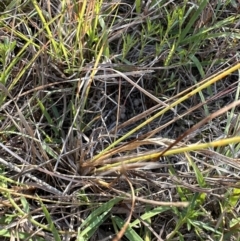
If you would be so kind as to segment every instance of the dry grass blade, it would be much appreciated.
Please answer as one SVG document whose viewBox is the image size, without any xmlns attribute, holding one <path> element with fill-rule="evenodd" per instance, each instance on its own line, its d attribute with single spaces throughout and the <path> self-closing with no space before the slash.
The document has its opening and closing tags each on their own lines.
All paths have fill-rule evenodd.
<svg viewBox="0 0 240 241">
<path fill-rule="evenodd" d="M 1 222 L 0 240 L 16 239 L 23 240 L 61 240 L 65 241 L 118 240 L 148 241 L 153 240 L 239 240 L 239 218 L 240 122 L 239 107 L 240 101 L 239 22 L 240 18 L 236 1 L 118 1 L 94 0 L 82 1 L 56 0 L 38 1 L 0 0 L 0 189 Z"/>
<path fill-rule="evenodd" d="M 209 116 L 205 118 L 188 130 L 179 137 L 178 137 L 176 141 L 174 142 L 167 148 L 161 153 L 160 157 L 166 153 L 169 150 L 173 147 L 185 137 L 189 135 L 193 132 L 195 131 L 208 122 L 217 117 L 223 114 L 229 110 L 239 105 L 240 105 L 240 100 L 238 101 L 236 101 L 225 107 L 217 111 Z"/>
<path fill-rule="evenodd" d="M 135 200 L 141 202 L 145 204 L 149 204 L 155 206 L 165 206 L 170 207 L 168 206 L 175 207 L 187 207 L 189 204 L 189 202 L 168 202 L 158 201 L 146 199 L 139 197 L 135 196 Z M 114 191 L 117 193 L 117 194 L 123 196 L 123 199 L 128 200 L 132 200 L 131 195 L 125 192 L 112 188 L 110 189 Z M 125 199 L 124 197 L 125 195 Z"/>
<path fill-rule="evenodd" d="M 129 185 L 131 190 L 132 202 L 130 212 L 128 217 L 124 225 L 120 231 L 118 232 L 116 236 L 113 240 L 113 241 L 117 241 L 121 240 L 121 239 L 126 231 L 126 230 L 128 227 L 130 223 L 133 213 L 135 202 L 135 196 L 134 189 L 131 183 L 127 177 L 125 176 L 126 179 Z"/>
<path fill-rule="evenodd" d="M 201 150 L 201 154 L 202 153 L 206 154 L 215 159 L 232 167 L 238 170 L 240 170 L 240 159 L 238 158 L 232 158 L 228 157 L 216 152 L 217 151 L 209 150 Z"/>
<path fill-rule="evenodd" d="M 43 190 L 45 190 L 53 194 L 60 196 L 62 196 L 62 192 L 55 188 L 51 186 L 47 183 L 32 175 L 28 173 L 25 173 L 27 174 L 23 174 L 32 180 L 36 182 L 36 187 L 40 187 Z M 14 171 L 20 174 L 22 173 L 22 170 L 17 167 L 14 165 L 8 162 L 1 158 L 0 159 L 0 163 Z M 24 162 L 19 156 L 18 158 L 24 163 Z M 3 147 L 3 146 L 0 142 L 0 146 Z M 14 156 L 17 157 L 16 153 Z M 34 186 L 34 183 L 33 184 Z"/>
<path fill-rule="evenodd" d="M 239 69 L 240 69 L 240 64 L 237 64 L 232 67 L 224 70 L 216 76 L 212 78 L 208 78 L 210 79 L 205 83 L 202 84 L 192 91 L 168 106 L 161 111 L 156 114 L 128 132 L 128 133 L 123 136 L 115 141 L 101 152 L 101 153 L 95 156 L 94 157 L 91 161 L 92 162 L 94 162 L 99 158 L 104 155 L 107 151 L 111 149 L 118 144 L 134 133 L 138 130 L 145 126 L 152 121 L 160 116 L 164 113 L 181 103 L 185 100 L 191 97 L 200 91 L 206 88 L 216 82 L 220 80 L 231 73 Z"/>
<path fill-rule="evenodd" d="M 35 140 L 34 136 L 34 132 L 30 125 L 29 125 L 21 111 L 18 106 L 16 102 L 14 101 L 13 100 L 15 107 L 16 105 L 17 112 L 22 123 L 23 127 L 17 124 L 13 121 L 18 129 L 20 133 L 24 133 L 23 128 L 24 127 L 32 139 L 33 140 Z M 37 141 L 35 141 L 35 143 L 38 147 L 38 151 L 37 149 L 33 144 L 32 142 L 31 144 L 31 148 L 33 151 L 33 156 L 38 156 L 43 158 L 47 160 L 48 160 L 47 154 L 46 153 L 43 149 L 42 145 Z M 6 96 L 10 97 L 12 101 L 13 99 L 13 98 L 7 89 L 4 85 L 0 83 L 0 90 L 2 90 Z M 11 120 L 11 117 L 10 118 Z"/>
<path fill-rule="evenodd" d="M 169 107 L 169 105 L 164 102 L 160 100 L 150 93 L 141 87 L 136 83 L 126 76 L 125 74 L 118 71 L 114 69 L 112 70 L 120 75 L 119 76 L 123 77 L 122 78 L 126 80 L 133 86 L 139 90 L 144 94 L 157 103 L 163 105 L 161 106 Z M 171 110 L 175 113 L 174 109 L 172 107 Z"/>
</svg>

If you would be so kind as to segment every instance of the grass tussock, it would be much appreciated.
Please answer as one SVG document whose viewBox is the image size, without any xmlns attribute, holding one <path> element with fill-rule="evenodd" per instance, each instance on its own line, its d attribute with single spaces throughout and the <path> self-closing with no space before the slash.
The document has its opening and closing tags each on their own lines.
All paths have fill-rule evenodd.
<svg viewBox="0 0 240 241">
<path fill-rule="evenodd" d="M 15 1 L 2 0 L 0 4 L 0 210 L 0 240 L 100 240 L 239 240 L 239 196 L 240 190 L 239 169 L 240 137 L 239 96 L 240 90 L 239 79 L 240 19 L 238 1 L 209 1 L 205 0 L 179 1 L 105 1 L 101 0 L 77 1 L 60 0 L 48 1 L 37 0 Z"/>
</svg>

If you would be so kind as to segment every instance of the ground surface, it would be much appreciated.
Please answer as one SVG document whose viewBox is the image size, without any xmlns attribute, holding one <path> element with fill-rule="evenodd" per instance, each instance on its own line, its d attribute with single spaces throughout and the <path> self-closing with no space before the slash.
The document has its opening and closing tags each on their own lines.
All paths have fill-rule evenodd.
<svg viewBox="0 0 240 241">
<path fill-rule="evenodd" d="M 0 215 L 0 240 L 184 240 L 239 240 L 239 192 L 239 152 L 239 74 L 240 24 L 239 3 L 235 1 L 106 1 L 94 0 L 84 1 L 44 0 L 10 1 L 4 0 L 0 3 Z"/>
</svg>

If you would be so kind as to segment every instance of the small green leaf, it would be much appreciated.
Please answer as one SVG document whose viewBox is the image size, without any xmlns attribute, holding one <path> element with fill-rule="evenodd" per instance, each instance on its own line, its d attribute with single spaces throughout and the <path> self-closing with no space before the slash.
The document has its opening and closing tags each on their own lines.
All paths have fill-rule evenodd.
<svg viewBox="0 0 240 241">
<path fill-rule="evenodd" d="M 232 191 L 232 192 L 228 198 L 229 202 L 229 204 L 233 207 L 235 207 L 237 204 L 240 198 L 240 189 L 238 188 L 234 188 Z"/>
<path fill-rule="evenodd" d="M 22 196 L 21 198 L 21 202 L 23 206 L 23 210 L 27 215 L 30 211 L 30 209 L 29 204 L 26 199 L 26 198 Z"/>
</svg>

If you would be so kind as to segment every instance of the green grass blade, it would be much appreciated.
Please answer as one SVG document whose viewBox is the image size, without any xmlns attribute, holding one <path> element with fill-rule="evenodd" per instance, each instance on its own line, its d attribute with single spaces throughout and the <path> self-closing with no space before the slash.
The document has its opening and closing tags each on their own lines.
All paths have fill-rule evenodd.
<svg viewBox="0 0 240 241">
<path fill-rule="evenodd" d="M 156 207 L 158 208 L 154 208 L 154 209 L 147 212 L 146 212 L 140 216 L 141 220 L 145 221 L 146 220 L 151 218 L 162 213 L 171 209 L 170 207 Z M 141 222 L 139 219 L 136 219 L 136 220 L 131 223 L 130 222 L 130 227 L 133 227 L 137 225 Z"/>
<path fill-rule="evenodd" d="M 122 199 L 120 198 L 114 198 L 106 203 L 102 204 L 99 208 L 92 212 L 91 213 L 84 221 L 81 225 L 79 229 L 79 234 L 80 232 L 79 239 L 80 240 L 85 240 L 85 236 L 89 237 L 88 236 L 91 231 L 91 229 L 98 227 L 102 222 L 102 221 L 110 211 L 115 204 L 119 203 Z"/>
<path fill-rule="evenodd" d="M 124 235 L 129 239 L 127 240 L 139 241 L 143 241 L 143 239 L 130 227 L 129 226 L 126 230 L 125 234 Z M 112 219 L 117 225 L 120 230 L 124 225 L 126 223 L 120 218 L 116 216 L 113 216 Z"/>
<path fill-rule="evenodd" d="M 180 37 L 179 42 L 183 42 L 181 41 L 184 40 L 187 34 L 189 34 L 190 30 L 197 19 L 203 10 L 207 5 L 208 4 L 208 0 L 203 0 L 198 2 L 200 2 L 200 4 L 197 9 L 193 14 L 189 21 L 188 22 L 187 26 L 185 27 L 181 33 Z M 195 6 L 192 6 L 192 8 L 195 8 Z"/>
<path fill-rule="evenodd" d="M 206 183 L 201 171 L 199 169 L 195 163 L 192 159 L 190 155 L 187 153 L 185 153 L 185 155 L 190 165 L 193 169 L 196 177 L 197 179 L 197 181 L 200 187 L 204 187 L 202 188 L 206 187 Z"/>
<path fill-rule="evenodd" d="M 54 224 L 54 222 L 51 217 L 46 207 L 41 200 L 40 198 L 39 200 L 41 204 L 41 207 L 44 213 L 46 218 L 49 225 L 49 229 L 52 233 L 54 237 L 54 240 L 57 241 L 61 241 L 61 238 L 58 231 L 57 230 Z"/>
<path fill-rule="evenodd" d="M 30 238 L 32 236 L 28 233 L 22 232 L 17 232 L 16 235 L 17 236 L 19 240 L 26 241 L 24 240 L 35 241 L 33 240 L 38 241 L 45 241 L 47 240 L 41 237 L 34 236 L 34 239 Z M 0 237 L 9 238 L 13 238 L 13 235 L 12 230 L 8 229 L 1 229 L 0 232 Z"/>
</svg>

